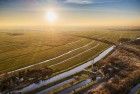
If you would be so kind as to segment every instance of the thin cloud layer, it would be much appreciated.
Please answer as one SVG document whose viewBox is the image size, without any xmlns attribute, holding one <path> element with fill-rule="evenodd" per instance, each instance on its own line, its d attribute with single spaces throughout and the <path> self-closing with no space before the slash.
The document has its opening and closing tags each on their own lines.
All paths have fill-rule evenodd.
<svg viewBox="0 0 140 94">
<path fill-rule="evenodd" d="M 92 4 L 93 2 L 93 0 L 66 0 L 63 2 L 67 3 L 78 4 Z"/>
</svg>

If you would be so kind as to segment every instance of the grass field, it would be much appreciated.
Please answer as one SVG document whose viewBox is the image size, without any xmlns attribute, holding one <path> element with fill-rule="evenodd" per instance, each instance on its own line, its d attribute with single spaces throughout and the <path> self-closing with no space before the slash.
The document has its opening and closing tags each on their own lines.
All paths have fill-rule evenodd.
<svg viewBox="0 0 140 94">
<path fill-rule="evenodd" d="M 73 31 L 69 32 L 59 31 L 37 31 L 15 30 L 1 30 L 0 33 L 0 74 L 10 71 L 14 70 L 34 64 L 47 60 L 49 60 L 39 66 L 44 67 L 48 67 L 53 68 L 54 72 L 58 72 L 67 69 L 76 65 L 81 64 L 88 59 L 97 55 L 102 51 L 111 45 L 109 45 L 99 42 L 78 37 L 72 36 L 72 34 L 76 35 L 80 35 L 105 39 L 113 42 L 117 42 L 121 38 L 128 38 L 132 39 L 136 38 L 140 36 L 140 32 L 138 31 L 127 31 L 99 30 L 94 30 L 94 29 L 90 31 Z"/>
</svg>

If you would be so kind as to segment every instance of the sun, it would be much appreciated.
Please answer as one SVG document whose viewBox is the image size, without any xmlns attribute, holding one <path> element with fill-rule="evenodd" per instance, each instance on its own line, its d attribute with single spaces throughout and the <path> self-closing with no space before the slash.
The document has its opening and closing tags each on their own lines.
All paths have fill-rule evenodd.
<svg viewBox="0 0 140 94">
<path fill-rule="evenodd" d="M 58 18 L 58 17 L 57 13 L 51 10 L 49 10 L 48 12 L 47 10 L 46 17 L 47 21 L 51 23 L 55 22 Z"/>
</svg>

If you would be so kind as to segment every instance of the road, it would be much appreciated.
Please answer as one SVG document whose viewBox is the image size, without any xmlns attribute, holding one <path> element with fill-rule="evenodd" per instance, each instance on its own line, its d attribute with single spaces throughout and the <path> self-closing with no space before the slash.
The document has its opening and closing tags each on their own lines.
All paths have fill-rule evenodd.
<svg viewBox="0 0 140 94">
<path fill-rule="evenodd" d="M 104 51 L 95 58 L 94 59 L 87 62 L 83 64 L 68 71 L 57 75 L 44 81 L 41 81 L 37 84 L 34 83 L 20 90 L 17 91 L 24 93 L 25 93 L 36 89 L 41 87 L 50 83 L 55 82 L 70 76 L 78 73 L 82 71 L 86 68 L 97 62 L 103 58 L 111 52 L 115 47 L 116 46 L 112 46 L 110 47 Z"/>
</svg>

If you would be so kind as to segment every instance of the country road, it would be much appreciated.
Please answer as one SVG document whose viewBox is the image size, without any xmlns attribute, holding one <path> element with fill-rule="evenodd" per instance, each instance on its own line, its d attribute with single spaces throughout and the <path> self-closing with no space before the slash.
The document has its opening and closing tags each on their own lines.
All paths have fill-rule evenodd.
<svg viewBox="0 0 140 94">
<path fill-rule="evenodd" d="M 18 90 L 18 92 L 20 92 L 25 93 L 36 89 L 48 84 L 54 82 L 65 78 L 80 72 L 84 70 L 86 68 L 97 62 L 103 58 L 111 52 L 115 47 L 116 46 L 112 46 L 110 47 L 104 51 L 95 58 L 94 59 L 83 64 L 68 71 L 57 75 L 44 81 L 41 81 L 37 84 L 34 83 L 22 89 Z"/>
</svg>

